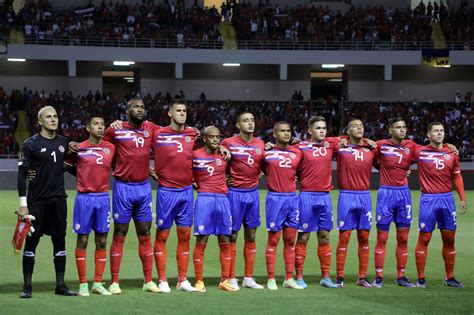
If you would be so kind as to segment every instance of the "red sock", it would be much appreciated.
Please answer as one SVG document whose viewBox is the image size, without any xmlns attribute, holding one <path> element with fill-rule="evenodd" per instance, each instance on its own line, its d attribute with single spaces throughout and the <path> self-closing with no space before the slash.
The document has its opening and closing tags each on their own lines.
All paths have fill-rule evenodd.
<svg viewBox="0 0 474 315">
<path fill-rule="evenodd" d="M 408 256 L 408 239 L 409 229 L 405 228 L 399 228 L 398 227 L 396 236 L 397 240 L 396 252 L 397 268 L 397 278 L 400 278 L 405 276 L 405 269 L 407 264 Z"/>
<path fill-rule="evenodd" d="M 340 230 L 339 233 L 339 238 L 336 251 L 336 261 L 337 277 L 344 277 L 344 270 L 347 254 L 347 250 L 352 230 L 343 230 L 345 231 Z"/>
<path fill-rule="evenodd" d="M 445 264 L 446 279 L 454 278 L 454 274 L 455 256 L 455 231 L 445 230 L 441 230 L 442 242 L 443 240 L 442 254 Z"/>
<path fill-rule="evenodd" d="M 255 258 L 256 254 L 256 243 L 254 242 L 245 241 L 244 246 L 244 253 L 245 267 L 245 271 L 244 276 L 249 278 L 253 277 L 254 265 Z M 231 273 L 232 275 L 232 270 Z"/>
<path fill-rule="evenodd" d="M 281 235 L 281 231 L 273 232 L 274 231 L 269 231 L 268 233 L 268 237 L 265 256 L 266 258 L 266 263 L 268 279 L 274 279 L 275 277 L 276 254 L 278 243 Z"/>
<path fill-rule="evenodd" d="M 111 283 L 115 283 L 114 282 L 118 283 L 119 281 L 119 274 L 121 262 L 123 254 L 123 247 L 125 239 L 125 236 L 114 235 L 110 250 L 110 261 L 111 279 Z"/>
<path fill-rule="evenodd" d="M 332 252 L 331 247 L 329 243 L 326 244 L 322 243 L 318 243 L 318 257 L 320 262 L 322 278 L 328 278 L 330 274 L 330 269 Z"/>
<path fill-rule="evenodd" d="M 87 283 L 86 272 L 86 250 L 77 248 L 75 250 L 76 264 L 78 272 L 79 280 L 80 283 Z"/>
<path fill-rule="evenodd" d="M 378 229 L 377 232 L 377 238 L 376 245 L 374 251 L 374 259 L 375 265 L 376 277 L 383 277 L 384 275 L 383 273 L 384 263 L 386 252 L 386 244 L 388 240 L 389 231 L 382 230 Z"/>
<path fill-rule="evenodd" d="M 190 242 L 191 232 L 191 227 L 177 227 L 178 243 L 177 245 L 176 256 L 178 272 L 178 282 L 182 282 L 182 281 L 186 280 L 188 267 L 189 263 Z"/>
<path fill-rule="evenodd" d="M 235 278 L 236 276 L 235 270 L 236 258 L 236 243 L 232 243 L 231 241 L 230 246 L 230 258 L 231 256 L 230 265 L 230 278 Z"/>
<path fill-rule="evenodd" d="M 203 273 L 204 255 L 207 243 L 200 243 L 196 242 L 195 247 L 193 253 L 193 261 L 195 274 L 196 282 L 198 281 L 202 281 L 203 279 Z"/>
<path fill-rule="evenodd" d="M 142 267 L 144 276 L 144 283 L 148 283 L 148 282 L 152 281 L 153 258 L 153 248 L 152 248 L 150 236 L 140 236 L 138 237 L 139 241 L 139 255 L 142 263 Z"/>
<path fill-rule="evenodd" d="M 430 241 L 432 234 L 431 232 L 420 232 L 419 235 L 418 242 L 415 249 L 415 253 L 416 265 L 418 274 L 418 278 L 425 278 L 424 268 L 425 270 L 425 268 L 428 251 L 428 245 Z"/>
<path fill-rule="evenodd" d="M 295 260 L 296 278 L 298 279 L 303 278 L 303 270 L 306 254 L 306 244 L 298 242 L 297 242 L 295 246 Z"/>
<path fill-rule="evenodd" d="M 288 227 L 283 227 L 284 252 L 284 256 L 285 270 L 286 274 L 285 279 L 292 279 L 295 266 L 295 242 L 297 233 L 296 229 Z"/>
<path fill-rule="evenodd" d="M 223 281 L 227 279 L 229 279 L 230 274 L 231 258 L 231 252 L 230 243 L 219 243 L 220 253 L 221 273 L 221 281 Z"/>
<path fill-rule="evenodd" d="M 169 230 L 157 230 L 155 238 L 154 249 L 155 263 L 158 275 L 159 280 L 165 282 L 167 281 L 166 272 L 166 263 L 167 255 L 166 242 L 169 235 Z"/>
<path fill-rule="evenodd" d="M 94 257 L 95 261 L 95 263 L 94 282 L 100 282 L 102 281 L 102 277 L 104 272 L 107 259 L 107 254 L 105 249 L 103 250 L 96 249 Z"/>
<path fill-rule="evenodd" d="M 367 274 L 369 259 L 369 235 L 370 231 L 368 230 L 358 230 L 357 233 L 358 241 L 358 245 L 359 267 L 359 278 L 365 278 Z"/>
</svg>

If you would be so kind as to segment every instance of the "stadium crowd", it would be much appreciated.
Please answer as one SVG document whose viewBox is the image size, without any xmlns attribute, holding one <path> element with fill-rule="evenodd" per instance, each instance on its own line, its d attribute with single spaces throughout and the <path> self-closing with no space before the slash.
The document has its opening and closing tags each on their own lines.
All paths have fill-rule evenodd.
<svg viewBox="0 0 474 315">
<path fill-rule="evenodd" d="M 447 141 L 457 146 L 462 157 L 470 157 L 472 149 L 472 125 L 474 121 L 474 115 L 469 97 L 459 104 L 438 102 L 424 103 L 416 101 L 387 103 L 381 102 L 373 102 L 341 103 L 333 101 L 318 102 L 266 101 L 243 102 L 229 100 L 209 101 L 202 92 L 200 100 L 188 100 L 188 124 L 201 129 L 209 125 L 214 125 L 220 128 L 224 137 L 232 136 L 237 131 L 234 125 L 237 113 L 246 110 L 254 112 L 257 128 L 256 135 L 266 140 L 270 140 L 274 123 L 281 120 L 289 121 L 293 127 L 293 135 L 304 140 L 307 136 L 307 122 L 310 117 L 316 114 L 324 116 L 328 123 L 328 135 L 338 135 L 351 118 L 361 118 L 365 124 L 366 137 L 373 139 L 383 139 L 389 137 L 387 125 L 390 118 L 401 116 L 408 122 L 409 138 L 419 143 L 427 143 L 426 127 L 430 121 L 442 121 L 447 129 Z M 9 96 L 0 87 L 0 154 L 17 154 L 18 148 L 13 132 L 16 127 L 19 110 L 27 110 L 30 126 L 30 133 L 38 132 L 36 112 L 43 106 L 50 105 L 56 108 L 61 119 L 60 133 L 76 141 L 86 139 L 85 122 L 90 113 L 102 113 L 107 124 L 117 119 L 126 120 L 125 112 L 126 102 L 118 99 L 113 95 L 104 95 L 97 91 L 82 95 L 74 95 L 70 92 L 34 92 L 25 88 L 21 90 L 12 90 Z M 181 97 L 185 94 L 181 91 L 176 95 L 158 93 L 154 95 L 149 94 L 143 97 L 148 109 L 148 116 L 151 121 L 164 126 L 168 124 L 168 105 L 173 98 Z"/>
<path fill-rule="evenodd" d="M 0 32 L 7 33 L 12 29 L 22 30 L 26 38 L 31 37 L 45 38 L 94 37 L 109 39 L 120 39 L 126 41 L 141 38 L 171 39 L 184 44 L 184 40 L 222 40 L 218 27 L 222 19 L 230 19 L 235 27 L 238 39 L 245 40 L 308 40 L 320 42 L 328 41 L 335 42 L 347 41 L 368 42 L 376 41 L 395 42 L 405 41 L 414 43 L 431 41 L 431 21 L 439 22 L 447 42 L 459 42 L 469 44 L 474 38 L 474 29 L 471 25 L 474 20 L 474 8 L 463 1 L 461 6 L 448 8 L 443 4 L 421 2 L 416 8 L 403 10 L 382 6 L 352 7 L 345 12 L 331 10 L 328 6 L 302 5 L 282 7 L 261 1 L 257 6 L 248 2 L 224 5 L 219 9 L 215 7 L 202 8 L 195 4 L 187 9 L 182 2 L 167 2 L 163 4 L 156 1 L 148 0 L 131 4 L 120 2 L 102 2 L 99 6 L 80 9 L 57 10 L 46 0 L 28 2 L 17 14 L 12 10 L 0 5 L 0 14 L 3 18 L 0 24 Z"/>
</svg>

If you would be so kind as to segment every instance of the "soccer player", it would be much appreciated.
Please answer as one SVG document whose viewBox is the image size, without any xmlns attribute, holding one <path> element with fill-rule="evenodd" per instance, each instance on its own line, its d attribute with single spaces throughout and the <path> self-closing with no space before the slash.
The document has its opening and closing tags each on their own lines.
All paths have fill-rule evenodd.
<svg viewBox="0 0 474 315">
<path fill-rule="evenodd" d="M 128 121 L 123 123 L 122 128 L 116 129 L 109 127 L 105 133 L 104 140 L 116 145 L 116 160 L 115 164 L 112 203 L 114 223 L 114 234 L 110 252 L 111 284 L 108 290 L 113 294 L 121 294 L 121 289 L 119 285 L 119 273 L 123 252 L 123 246 L 129 227 L 129 222 L 133 218 L 139 243 L 139 255 L 141 260 L 144 277 L 143 290 L 156 293 L 161 292 L 157 285 L 152 281 L 153 255 L 153 249 L 150 238 L 150 232 L 152 217 L 152 199 L 151 186 L 148 180 L 150 172 L 150 153 L 153 135 L 158 126 L 145 120 L 146 111 L 144 101 L 138 98 L 132 98 L 127 104 Z"/>
<path fill-rule="evenodd" d="M 186 278 L 189 261 L 189 244 L 193 219 L 193 191 L 192 186 L 193 180 L 192 157 L 197 133 L 194 128 L 185 127 L 187 115 L 185 102 L 181 100 L 175 100 L 170 103 L 168 114 L 171 120 L 170 125 L 156 131 L 153 140 L 154 145 L 155 171 L 158 181 L 158 187 L 156 205 L 156 235 L 154 247 L 155 262 L 159 278 L 159 287 L 163 293 L 169 293 L 170 289 L 166 275 L 166 259 L 167 255 L 166 244 L 173 222 L 176 221 L 178 241 L 176 252 L 176 257 L 178 269 L 178 277 L 177 290 L 192 292 L 196 290 Z"/>
<path fill-rule="evenodd" d="M 194 233 L 196 236 L 196 242 L 193 254 L 193 259 L 196 281 L 195 287 L 200 292 L 205 292 L 206 288 L 203 279 L 204 252 L 210 235 L 217 235 L 220 251 L 221 275 L 221 281 L 219 285 L 219 290 L 230 291 L 238 291 L 229 283 L 230 269 L 230 237 L 232 230 L 232 220 L 229 201 L 227 197 L 226 172 L 227 163 L 222 155 L 218 151 L 220 140 L 220 132 L 216 127 L 210 126 L 205 129 L 203 135 L 205 146 L 202 148 L 193 152 L 193 170 L 194 178 L 198 186 L 198 196 L 195 204 L 194 225 Z"/>
<path fill-rule="evenodd" d="M 221 144 L 230 150 L 232 157 L 230 161 L 229 170 L 230 185 L 228 197 L 231 205 L 232 220 L 231 253 L 231 260 L 230 283 L 236 288 L 238 288 L 238 282 L 236 278 L 235 268 L 236 252 L 236 244 L 238 233 L 243 223 L 244 226 L 244 251 L 245 269 L 243 283 L 243 287 L 258 289 L 263 289 L 263 286 L 257 283 L 253 277 L 254 264 L 256 253 L 256 246 L 255 242 L 256 230 L 261 225 L 260 214 L 260 201 L 258 187 L 261 170 L 263 162 L 265 145 L 262 140 L 254 137 L 255 124 L 254 115 L 249 112 L 242 112 L 237 117 L 237 121 L 236 125 L 239 130 L 239 135 L 229 138 L 223 140 Z"/>
<path fill-rule="evenodd" d="M 436 224 L 440 230 L 443 244 L 442 249 L 442 254 L 445 264 L 445 284 L 451 287 L 464 288 L 463 284 L 454 278 L 455 252 L 456 210 L 452 189 L 453 182 L 459 195 L 461 208 L 459 213 L 463 214 L 467 212 L 467 206 L 463 181 L 460 170 L 459 157 L 453 154 L 451 150 L 443 145 L 445 134 L 444 128 L 441 122 L 434 122 L 429 124 L 427 134 L 430 144 L 417 149 L 415 158 L 418 164 L 420 182 L 422 194 L 420 199 L 419 220 L 419 236 L 415 252 L 415 256 L 418 275 L 416 286 L 426 289 L 425 270 L 429 242 Z"/>
<path fill-rule="evenodd" d="M 396 117 L 390 121 L 389 126 L 390 139 L 377 141 L 377 150 L 379 162 L 380 174 L 380 186 L 377 196 L 376 216 L 377 232 L 377 240 L 374 252 L 374 256 L 376 275 L 373 284 L 374 287 L 379 288 L 383 287 L 383 271 L 385 256 L 385 250 L 391 222 L 394 222 L 396 226 L 396 234 L 397 244 L 396 249 L 397 271 L 397 277 L 396 282 L 399 286 L 410 287 L 415 287 L 405 276 L 405 269 L 408 257 L 408 250 L 407 246 L 409 230 L 412 222 L 412 204 L 410 192 L 408 187 L 407 174 L 410 168 L 417 147 L 416 143 L 409 140 L 405 140 L 407 133 L 407 127 L 405 121 L 400 117 Z"/>
<path fill-rule="evenodd" d="M 68 156 L 64 163 L 70 167 L 76 167 L 77 179 L 77 193 L 74 208 L 73 230 L 77 235 L 77 243 L 75 251 L 76 262 L 80 284 L 78 295 L 83 296 L 90 296 L 86 275 L 86 255 L 89 235 L 91 230 L 95 230 L 95 272 L 92 292 L 102 295 L 112 295 L 101 283 L 107 258 L 106 249 L 106 241 L 110 222 L 109 176 L 115 152 L 115 145 L 102 140 L 105 129 L 104 118 L 93 114 L 86 123 L 86 129 L 89 133 L 89 139 L 79 144 L 79 152 Z"/>
<path fill-rule="evenodd" d="M 23 275 L 24 281 L 23 288 L 20 298 L 32 298 L 32 276 L 35 263 L 36 249 L 42 236 L 46 234 L 51 236 L 53 247 L 53 259 L 56 275 L 56 284 L 55 295 L 73 296 L 77 294 L 70 291 L 64 282 L 64 277 L 66 262 L 65 242 L 67 210 L 66 195 L 64 187 L 63 163 L 68 145 L 68 140 L 56 133 L 59 123 L 57 112 L 52 106 L 45 106 L 38 111 L 38 122 L 41 127 L 41 132 L 25 140 L 18 164 L 18 190 L 20 202 L 20 207 L 17 214 L 20 219 L 29 214 L 33 215 L 36 219 L 33 223 L 35 231 L 32 235 L 26 238 L 23 256 Z M 27 184 L 27 174 L 29 169 L 36 172 L 34 179 Z"/>
<path fill-rule="evenodd" d="M 266 227 L 268 231 L 268 239 L 266 249 L 266 262 L 268 278 L 267 288 L 271 290 L 278 290 L 275 278 L 276 252 L 279 241 L 283 230 L 285 272 L 285 280 L 282 285 L 286 288 L 297 289 L 304 289 L 294 281 L 293 275 L 295 264 L 295 240 L 297 232 L 299 211 L 298 210 L 298 198 L 296 194 L 296 174 L 302 155 L 300 150 L 290 145 L 291 135 L 291 128 L 288 122 L 281 121 L 274 125 L 273 132 L 276 142 L 274 147 L 266 152 L 264 168 L 267 176 L 268 193 L 267 193 L 265 209 L 266 215 Z"/>
<path fill-rule="evenodd" d="M 364 126 L 362 121 L 358 119 L 352 119 L 347 126 L 347 132 L 349 136 L 349 143 L 347 147 L 337 149 L 337 178 L 340 191 L 338 202 L 338 207 L 337 222 L 339 230 L 339 237 L 336 254 L 337 272 L 336 286 L 340 287 L 344 287 L 344 267 L 347 255 L 347 250 L 352 230 L 357 230 L 359 265 L 359 274 L 356 283 L 358 286 L 371 287 L 370 281 L 366 278 L 369 258 L 369 235 L 371 227 L 372 215 L 372 206 L 370 192 L 370 179 L 373 165 L 376 164 L 377 158 L 376 150 L 370 146 L 367 145 L 363 138 L 364 130 Z"/>
<path fill-rule="evenodd" d="M 329 234 L 333 227 L 333 214 L 331 197 L 329 191 L 333 188 L 331 183 L 332 179 L 332 158 L 335 148 L 338 146 L 339 138 L 326 138 L 327 131 L 325 118 L 320 116 L 315 116 L 310 119 L 308 123 L 308 131 L 311 136 L 310 141 L 303 141 L 296 145 L 302 152 L 302 160 L 300 166 L 300 175 L 299 214 L 298 239 L 295 248 L 295 264 L 297 284 L 304 288 L 308 287 L 303 278 L 303 270 L 306 254 L 306 248 L 311 232 L 317 232 L 318 238 L 318 257 L 320 262 L 322 277 L 319 285 L 329 288 L 337 288 L 329 276 L 332 252 L 329 242 Z"/>
</svg>

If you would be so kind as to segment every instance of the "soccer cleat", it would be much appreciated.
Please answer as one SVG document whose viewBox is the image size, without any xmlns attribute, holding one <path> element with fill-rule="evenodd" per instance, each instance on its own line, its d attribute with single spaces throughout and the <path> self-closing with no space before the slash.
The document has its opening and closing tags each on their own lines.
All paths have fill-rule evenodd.
<svg viewBox="0 0 474 315">
<path fill-rule="evenodd" d="M 171 290 L 169 286 L 168 282 L 164 281 L 159 281 L 158 287 L 161 292 L 164 293 L 170 293 L 171 291 Z"/>
<path fill-rule="evenodd" d="M 62 285 L 56 287 L 55 292 L 56 295 L 69 296 L 77 296 L 77 293 L 70 291 L 66 285 L 62 284 Z"/>
<path fill-rule="evenodd" d="M 332 278 L 322 278 L 320 282 L 320 286 L 328 288 L 335 288 L 339 287 L 330 279 Z"/>
<path fill-rule="evenodd" d="M 336 286 L 339 288 L 344 288 L 344 278 L 342 277 L 337 277 L 336 280 Z"/>
<path fill-rule="evenodd" d="M 461 288 L 465 288 L 464 284 L 460 282 L 453 277 L 454 278 L 445 279 L 445 285 L 450 286 L 448 287 Z"/>
<path fill-rule="evenodd" d="M 184 280 L 184 281 L 178 283 L 176 287 L 178 291 L 193 292 L 197 292 L 198 290 L 194 287 L 191 284 L 188 280 Z"/>
<path fill-rule="evenodd" d="M 417 279 L 416 283 L 416 287 L 421 288 L 427 288 L 427 286 L 425 278 L 421 278 Z"/>
<path fill-rule="evenodd" d="M 284 281 L 283 283 L 283 287 L 293 289 L 305 289 L 299 285 L 298 284 L 293 278 L 291 278 L 289 279 Z"/>
<path fill-rule="evenodd" d="M 375 288 L 382 288 L 384 283 L 383 277 L 376 277 L 373 282 L 372 286 Z"/>
<path fill-rule="evenodd" d="M 207 290 L 203 281 L 202 280 L 198 280 L 195 285 L 195 287 L 197 291 L 198 292 L 199 292 L 203 293 L 207 291 Z"/>
<path fill-rule="evenodd" d="M 395 280 L 395 282 L 398 286 L 407 287 L 416 287 L 410 280 L 405 277 L 400 277 Z"/>
<path fill-rule="evenodd" d="M 235 287 L 230 283 L 229 279 L 225 279 L 225 280 L 220 282 L 219 286 L 219 290 L 227 291 L 231 292 L 235 292 L 239 290 L 239 289 Z"/>
<path fill-rule="evenodd" d="M 298 278 L 296 281 L 296 283 L 304 289 L 307 288 L 307 284 L 305 282 L 303 278 Z"/>
<path fill-rule="evenodd" d="M 143 291 L 147 292 L 156 293 L 160 293 L 163 291 L 152 281 L 149 282 L 144 284 L 143 287 Z"/>
<path fill-rule="evenodd" d="M 234 287 L 235 291 L 241 290 L 240 289 L 238 283 L 239 280 L 236 278 L 232 278 L 228 280 L 230 281 L 229 282 L 232 287 Z"/>
<path fill-rule="evenodd" d="M 88 285 L 88 283 L 80 283 L 79 285 L 79 289 L 78 296 L 90 296 Z"/>
<path fill-rule="evenodd" d="M 92 288 L 91 292 L 97 294 L 107 296 L 109 296 L 113 294 L 107 290 L 103 285 L 103 283 L 99 282 L 94 282 Z"/>
<path fill-rule="evenodd" d="M 277 287 L 276 280 L 274 279 L 269 279 L 267 283 L 267 288 L 270 290 L 278 290 L 278 285 Z"/>
<path fill-rule="evenodd" d="M 114 295 L 118 295 L 122 293 L 122 289 L 121 291 L 119 284 L 120 283 L 115 282 L 111 283 L 111 284 L 108 289 L 109 292 Z"/>
<path fill-rule="evenodd" d="M 19 297 L 22 298 L 31 298 L 32 296 L 32 286 L 30 285 L 25 285 L 24 284 L 23 289 Z"/>
<path fill-rule="evenodd" d="M 367 278 L 363 277 L 365 278 L 358 278 L 357 282 L 356 280 L 356 285 L 359 286 L 361 286 L 367 288 L 371 288 L 372 286 Z"/>
<path fill-rule="evenodd" d="M 255 289 L 263 289 L 264 287 L 256 282 L 254 278 L 248 277 L 244 277 L 242 285 L 243 287 Z"/>
</svg>

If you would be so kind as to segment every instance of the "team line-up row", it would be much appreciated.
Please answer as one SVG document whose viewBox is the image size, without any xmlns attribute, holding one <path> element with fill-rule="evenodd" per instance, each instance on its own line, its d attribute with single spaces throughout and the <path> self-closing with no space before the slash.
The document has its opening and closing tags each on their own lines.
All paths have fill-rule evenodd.
<svg viewBox="0 0 474 315">
<path fill-rule="evenodd" d="M 268 191 L 265 203 L 266 226 L 268 237 L 265 254 L 268 279 L 266 287 L 271 290 L 278 290 L 275 278 L 276 251 L 279 240 L 283 235 L 285 272 L 284 288 L 304 289 L 303 269 L 306 253 L 306 245 L 311 232 L 318 232 L 318 255 L 321 266 L 321 286 L 331 288 L 344 287 L 344 267 L 352 229 L 357 231 L 359 264 L 358 286 L 382 288 L 386 244 L 391 223 L 395 222 L 397 237 L 397 285 L 426 288 L 425 269 L 427 250 L 436 223 L 441 232 L 446 275 L 445 284 L 452 287 L 465 287 L 454 278 L 456 210 L 452 189 L 453 183 L 460 196 L 461 214 L 467 211 L 463 182 L 455 149 L 444 143 L 444 126 L 437 121 L 429 125 L 426 132 L 431 144 L 422 147 L 407 139 L 406 123 L 399 117 L 389 122 L 390 139 L 373 142 L 363 138 L 365 124 L 357 118 L 348 122 L 346 137 L 326 137 L 326 119 L 317 115 L 308 121 L 310 140 L 291 145 L 291 125 L 286 122 L 276 122 L 273 132 L 276 144 L 266 147 L 262 140 L 254 137 L 255 124 L 252 112 L 241 112 L 235 122 L 240 134 L 221 141 L 220 131 L 212 125 L 202 132 L 204 147 L 197 147 L 198 130 L 186 126 L 186 104 L 181 100 L 174 100 L 169 107 L 170 126 L 161 127 L 145 120 L 145 105 L 141 99 L 131 99 L 127 107 L 128 122 L 116 122 L 106 130 L 104 120 L 98 115 L 89 117 L 86 127 L 91 137 L 82 143 L 71 143 L 56 134 L 58 117 L 53 107 L 44 107 L 37 113 L 42 132 L 25 141 L 19 164 L 20 221 L 29 213 L 37 219 L 31 222 L 35 232 L 26 238 L 23 259 L 24 286 L 21 297 L 32 297 L 31 279 L 36 247 L 42 234 L 51 235 L 53 240 L 58 294 L 74 295 L 63 282 L 65 255 L 64 247 L 66 208 L 64 188 L 63 165 L 77 176 L 77 194 L 74 207 L 73 228 L 78 237 L 75 255 L 79 278 L 79 296 L 90 295 L 86 275 L 86 250 L 90 231 L 95 230 L 95 273 L 92 292 L 104 295 L 120 294 L 119 273 L 125 238 L 132 218 L 135 223 L 144 276 L 143 291 L 170 293 L 166 272 L 167 240 L 171 226 L 176 223 L 178 240 L 176 255 L 178 274 L 177 290 L 206 292 L 203 275 L 204 254 L 209 235 L 218 236 L 221 270 L 220 290 L 238 291 L 239 287 L 235 272 L 236 242 L 239 230 L 244 227 L 244 273 L 243 288 L 264 289 L 253 277 L 256 229 L 260 226 L 259 177 L 262 172 L 267 176 Z M 415 284 L 405 277 L 408 254 L 407 241 L 412 219 L 412 204 L 407 182 L 407 175 L 413 162 L 418 164 L 422 194 L 419 212 L 419 237 L 415 252 L 418 279 Z M 373 166 L 380 170 L 380 183 L 376 208 L 377 242 L 374 253 L 376 276 L 372 283 L 367 278 L 372 208 L 369 186 Z M 337 160 L 337 178 L 340 191 L 337 210 L 337 225 L 339 236 L 336 252 L 336 282 L 330 278 L 331 251 L 329 234 L 333 227 L 333 213 L 330 196 L 333 154 Z M 106 261 L 106 239 L 110 224 L 109 173 L 112 167 L 114 177 L 112 195 L 113 238 L 110 251 L 111 284 L 107 290 L 101 283 Z M 158 182 L 156 205 L 156 233 L 153 247 L 150 236 L 152 218 L 150 175 Z M 196 281 L 194 287 L 187 279 L 192 229 L 193 224 L 196 243 L 192 253 Z M 158 285 L 152 279 L 153 259 L 158 273 Z M 152 148 L 154 156 L 154 169 L 150 171 L 149 164 Z M 300 181 L 300 195 L 296 195 L 296 179 Z M 198 191 L 195 204 L 193 198 L 193 184 Z"/>
</svg>

